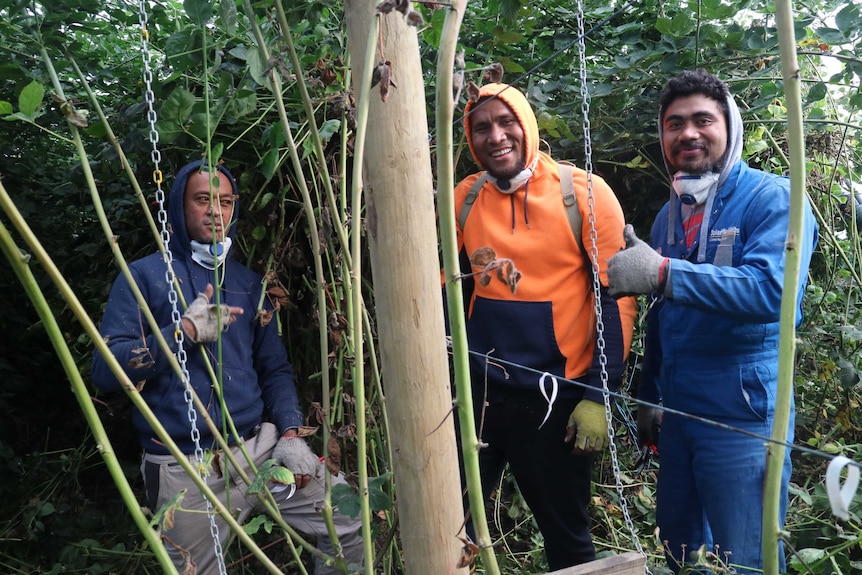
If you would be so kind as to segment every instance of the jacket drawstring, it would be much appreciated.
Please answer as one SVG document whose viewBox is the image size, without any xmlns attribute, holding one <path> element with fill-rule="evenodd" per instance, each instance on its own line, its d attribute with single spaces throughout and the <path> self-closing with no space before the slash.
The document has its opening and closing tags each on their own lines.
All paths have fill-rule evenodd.
<svg viewBox="0 0 862 575">
<path fill-rule="evenodd" d="M 527 205 L 527 200 L 529 185 L 529 180 L 525 185 L 524 208 L 524 216 L 525 224 L 528 230 L 530 229 L 529 220 L 528 222 Z"/>
</svg>

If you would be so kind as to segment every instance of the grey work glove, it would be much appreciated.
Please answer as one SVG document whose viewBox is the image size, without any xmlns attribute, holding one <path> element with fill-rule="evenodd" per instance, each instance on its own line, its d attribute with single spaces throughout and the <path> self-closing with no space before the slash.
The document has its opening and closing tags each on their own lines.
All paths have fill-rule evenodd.
<svg viewBox="0 0 862 575">
<path fill-rule="evenodd" d="M 654 291 L 664 292 L 664 285 L 670 272 L 669 258 L 662 257 L 651 247 L 637 237 L 632 226 L 629 224 L 624 227 L 624 236 L 627 247 L 609 258 L 607 271 L 609 288 L 609 294 L 616 298 L 631 295 L 648 294 Z"/>
<path fill-rule="evenodd" d="M 662 412 L 659 408 L 645 405 L 639 405 L 637 413 L 637 420 L 638 442 L 640 447 L 653 447 L 657 448 L 661 426 Z"/>
<path fill-rule="evenodd" d="M 282 437 L 278 442 L 273 450 L 272 455 L 276 462 L 290 470 L 296 476 L 306 475 L 314 477 L 317 477 L 321 468 L 318 456 L 314 454 L 307 444 L 305 440 L 296 436 L 291 437 Z"/>
<path fill-rule="evenodd" d="M 231 321 L 230 308 L 223 304 L 219 306 L 210 303 L 207 294 L 201 292 L 197 297 L 188 307 L 182 317 L 191 322 L 195 329 L 194 342 L 213 342 L 217 340 L 220 331 L 226 331 L 230 325 Z"/>
</svg>

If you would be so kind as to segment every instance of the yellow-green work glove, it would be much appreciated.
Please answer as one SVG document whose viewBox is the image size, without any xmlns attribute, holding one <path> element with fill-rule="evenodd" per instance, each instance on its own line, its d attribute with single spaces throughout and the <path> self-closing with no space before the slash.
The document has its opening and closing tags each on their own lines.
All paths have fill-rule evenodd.
<svg viewBox="0 0 862 575">
<path fill-rule="evenodd" d="M 574 409 L 569 418 L 566 434 L 565 441 L 570 442 L 574 439 L 573 451 L 587 453 L 604 450 L 607 446 L 609 441 L 607 429 L 607 424 L 604 405 L 588 400 L 581 400 Z"/>
</svg>

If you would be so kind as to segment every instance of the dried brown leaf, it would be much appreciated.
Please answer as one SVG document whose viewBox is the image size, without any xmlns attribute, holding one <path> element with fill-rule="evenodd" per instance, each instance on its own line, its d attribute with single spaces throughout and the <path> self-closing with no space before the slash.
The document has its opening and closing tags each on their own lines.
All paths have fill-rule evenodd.
<svg viewBox="0 0 862 575">
<path fill-rule="evenodd" d="M 420 12 L 413 10 L 408 12 L 405 18 L 406 22 L 409 26 L 418 27 L 424 25 L 424 19 Z"/>
<path fill-rule="evenodd" d="M 463 545 L 459 559 L 457 563 L 457 568 L 463 568 L 471 565 L 475 557 L 479 552 L 479 547 L 468 539 L 459 537 L 459 540 L 462 541 Z"/>
<path fill-rule="evenodd" d="M 484 267 L 496 259 L 497 255 L 494 249 L 490 247 L 484 246 L 475 250 L 470 257 L 470 261 L 473 266 L 480 267 Z"/>
<path fill-rule="evenodd" d="M 473 103 L 479 102 L 480 94 L 480 88 L 472 81 L 468 82 L 466 91 L 468 100 Z"/>
<path fill-rule="evenodd" d="M 316 434 L 319 429 L 319 426 L 299 426 L 297 429 L 297 435 L 302 438 L 310 437 Z"/>
<path fill-rule="evenodd" d="M 516 292 L 518 282 L 520 281 L 522 274 L 515 266 L 513 260 L 506 258 L 499 260 L 499 266 L 496 271 L 496 275 L 499 280 L 508 286 L 513 294 Z"/>
<path fill-rule="evenodd" d="M 283 306 L 287 306 L 289 302 L 289 295 L 286 289 L 279 283 L 271 286 L 267 291 L 267 294 L 273 302 L 277 309 L 279 309 Z"/>
<path fill-rule="evenodd" d="M 336 439 L 331 436 L 328 441 L 328 457 L 326 461 L 327 466 L 331 474 L 336 475 L 340 472 L 341 468 L 342 454 L 340 445 Z"/>
<path fill-rule="evenodd" d="M 412 4 L 411 0 L 396 0 L 396 7 L 395 5 L 396 10 L 400 12 L 406 16 L 412 9 Z"/>
<path fill-rule="evenodd" d="M 488 78 L 491 83 L 501 83 L 503 79 L 504 70 L 502 65 L 499 63 L 493 63 L 486 67 L 487 73 Z"/>
<path fill-rule="evenodd" d="M 377 11 L 381 14 L 387 14 L 391 12 L 395 9 L 396 5 L 396 0 L 382 0 L 377 6 Z"/>
<path fill-rule="evenodd" d="M 261 326 L 265 327 L 272 321 L 274 314 L 274 310 L 267 310 L 261 309 L 258 313 L 255 320 L 259 321 Z"/>
<path fill-rule="evenodd" d="M 192 558 L 191 553 L 184 549 L 180 549 L 182 558 L 183 558 L 181 570 L 182 575 L 196 575 L 196 564 Z"/>
</svg>

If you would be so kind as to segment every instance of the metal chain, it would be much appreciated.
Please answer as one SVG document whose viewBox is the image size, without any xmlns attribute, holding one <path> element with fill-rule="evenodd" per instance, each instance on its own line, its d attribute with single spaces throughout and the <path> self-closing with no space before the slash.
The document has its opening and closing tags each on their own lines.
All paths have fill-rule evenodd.
<svg viewBox="0 0 862 575">
<path fill-rule="evenodd" d="M 154 167 L 153 178 L 156 188 L 156 198 L 158 205 L 158 221 L 160 225 L 160 236 L 163 246 L 163 257 L 166 265 L 165 280 L 168 287 L 168 298 L 171 305 L 171 317 L 174 328 L 174 340 L 177 346 L 176 356 L 180 367 L 191 437 L 195 447 L 194 455 L 198 473 L 204 478 L 206 468 L 203 450 L 200 443 L 200 432 L 197 425 L 197 412 L 194 405 L 192 388 L 187 367 L 187 356 L 184 346 L 184 331 L 182 327 L 182 317 L 178 304 L 178 294 L 175 288 L 175 275 L 173 269 L 173 258 L 170 246 L 170 236 L 167 211 L 165 207 L 165 193 L 162 188 L 163 176 L 160 166 L 161 155 L 158 149 L 159 134 L 156 128 L 157 115 L 154 108 L 153 77 L 149 46 L 148 17 L 146 7 L 146 0 L 139 0 L 139 22 L 141 31 L 142 56 L 144 69 L 145 97 L 149 127 L 149 140 L 152 146 L 151 159 Z M 204 496 L 217 563 L 220 575 L 227 574 L 218 526 L 215 520 L 215 513 L 211 502 Z"/>
<path fill-rule="evenodd" d="M 577 0 L 578 45 L 580 88 L 582 100 L 582 122 L 585 154 L 584 167 L 586 174 L 589 213 L 588 218 L 590 230 L 590 255 L 593 272 L 593 286 L 596 320 L 596 345 L 599 350 L 599 358 L 606 423 L 609 440 L 609 449 L 616 488 L 625 523 L 637 552 L 646 557 L 629 512 L 624 493 L 615 443 L 613 439 L 614 432 L 609 390 L 608 385 L 607 358 L 605 351 L 604 329 L 602 315 L 600 273 L 597 244 L 596 219 L 595 215 L 592 173 L 592 148 L 590 124 L 590 95 L 587 85 L 584 15 L 582 0 Z M 651 575 L 651 571 L 646 566 L 646 573 Z"/>
</svg>

